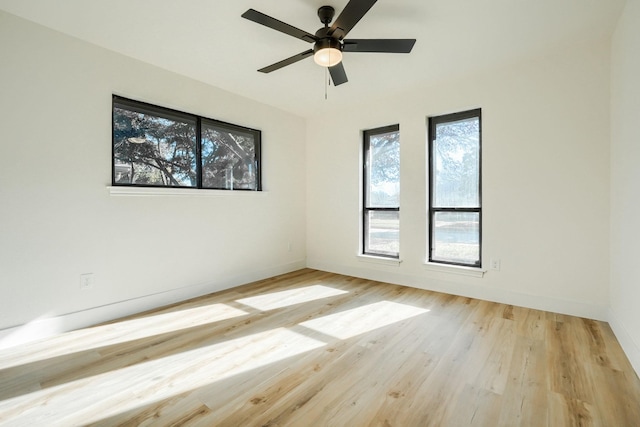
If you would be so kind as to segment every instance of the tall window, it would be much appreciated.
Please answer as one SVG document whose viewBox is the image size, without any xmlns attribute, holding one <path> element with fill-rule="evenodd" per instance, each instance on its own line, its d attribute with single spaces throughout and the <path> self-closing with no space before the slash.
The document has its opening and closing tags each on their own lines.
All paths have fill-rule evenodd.
<svg viewBox="0 0 640 427">
<path fill-rule="evenodd" d="M 477 267 L 481 267 L 481 109 L 429 118 L 429 157 L 430 161 L 429 174 L 429 261 L 434 262 Z"/>
<path fill-rule="evenodd" d="M 259 131 L 119 97 L 113 96 L 113 185 L 177 187 L 236 190 L 260 190 L 260 149 L 261 135 Z"/>
<path fill-rule="evenodd" d="M 400 184 L 400 161 L 399 126 L 395 125 L 386 127 L 365 131 L 363 147 L 364 159 L 363 163 L 364 169 L 363 182 L 364 186 L 363 203 L 363 254 L 399 258 L 399 206 Z"/>
</svg>

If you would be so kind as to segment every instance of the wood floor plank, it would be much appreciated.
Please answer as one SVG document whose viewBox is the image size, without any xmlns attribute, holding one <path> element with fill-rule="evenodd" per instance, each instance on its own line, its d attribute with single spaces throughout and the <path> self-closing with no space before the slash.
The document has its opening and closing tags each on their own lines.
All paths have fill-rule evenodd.
<svg viewBox="0 0 640 427">
<path fill-rule="evenodd" d="M 548 371 L 549 385 L 552 392 L 583 402 L 589 402 L 593 400 L 594 385 L 588 371 L 586 363 L 589 362 L 588 349 L 583 347 L 586 345 L 582 329 L 569 318 L 565 318 L 562 322 L 550 322 L 547 333 L 548 353 Z"/>
<path fill-rule="evenodd" d="M 572 427 L 606 427 L 593 405 L 581 400 L 557 393 L 552 392 L 548 394 L 548 425 L 552 426 L 557 425 Z M 627 424 L 616 424 L 613 425 L 629 425 Z"/>
<path fill-rule="evenodd" d="M 509 379 L 504 389 L 500 416 L 496 425 L 500 427 L 536 426 L 543 427 L 547 426 L 551 427 L 555 424 L 547 424 L 548 410 L 547 396 L 549 390 L 546 371 L 547 367 L 545 344 L 543 340 L 535 340 L 528 336 L 518 336 L 514 342 L 512 361 L 508 375 Z"/>
<path fill-rule="evenodd" d="M 467 384 L 460 395 L 449 418 L 445 423 L 451 426 L 472 426 L 495 427 L 495 420 L 499 418 L 502 396 L 485 389 L 472 386 Z"/>
<path fill-rule="evenodd" d="M 607 323 L 597 321 L 383 283 L 309 269 L 305 269 L 18 347 L 0 350 L 0 426 L 51 426 L 322 426 L 449 427 L 472 426 L 533 427 L 594 426 L 638 427 L 640 418 L 640 382 Z"/>
</svg>

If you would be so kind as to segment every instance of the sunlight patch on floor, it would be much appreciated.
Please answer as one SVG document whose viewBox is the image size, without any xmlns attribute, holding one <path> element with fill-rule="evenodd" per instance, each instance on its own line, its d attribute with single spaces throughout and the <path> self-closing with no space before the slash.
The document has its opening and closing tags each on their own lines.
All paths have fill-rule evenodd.
<svg viewBox="0 0 640 427">
<path fill-rule="evenodd" d="M 249 314 L 244 311 L 226 304 L 218 303 L 152 315 L 69 332 L 38 342 L 22 345 L 17 347 L 0 350 L 0 369 L 4 369 L 51 358 L 141 339 L 234 318 Z"/>
<path fill-rule="evenodd" d="M 323 346 L 324 342 L 316 340 L 284 328 L 278 328 L 207 346 L 96 375 L 2 401 L 0 403 L 0 420 L 20 421 L 19 420 L 59 422 L 84 424 L 94 422 L 186 392 Z"/>
<path fill-rule="evenodd" d="M 44 388 L 34 390 L 0 401 L 0 422 L 35 425 L 56 424 L 66 425 L 89 424 L 145 408 L 166 400 L 216 383 L 225 388 L 225 381 L 242 374 L 257 375 L 260 369 L 326 346 L 328 342 L 309 336 L 318 332 L 337 339 L 346 339 L 429 312 L 422 308 L 390 301 L 381 301 L 302 322 L 293 326 L 307 328 L 316 332 L 294 331 L 286 327 L 279 327 L 231 339 L 223 334 L 214 339 L 223 341 L 203 346 L 199 338 L 192 342 L 186 341 L 178 344 L 192 349 L 141 362 L 144 358 L 144 349 L 129 353 L 126 346 L 119 350 L 117 346 L 108 351 L 121 351 L 116 360 L 95 360 L 95 369 L 88 358 L 79 375 L 86 375 L 59 385 L 40 383 Z M 244 315 L 246 312 L 225 304 L 213 304 L 138 318 L 61 335 L 53 347 L 50 341 L 43 343 L 41 351 L 32 356 L 25 352 L 22 359 L 15 357 L 16 362 L 32 361 L 85 350 L 95 347 L 94 354 L 101 355 L 99 347 L 134 340 Z M 316 285 L 294 290 L 279 292 L 238 300 L 242 304 L 266 310 L 343 294 L 345 291 L 325 286 Z M 59 349 L 47 353 L 46 346 Z M 68 342 L 60 348 L 60 339 Z M 105 372 L 105 363 L 112 366 Z"/>
<path fill-rule="evenodd" d="M 266 311 L 303 303 L 311 301 L 341 295 L 349 292 L 322 285 L 313 285 L 309 286 L 249 297 L 236 300 L 237 302 L 259 310 Z"/>
<path fill-rule="evenodd" d="M 277 328 L 266 331 L 179 353 L 159 359 L 114 370 L 2 401 L 0 403 L 0 420 L 39 420 L 54 424 L 63 420 L 70 425 L 90 423 L 157 402 L 257 368 L 324 346 L 325 343 L 284 328 Z"/>
<path fill-rule="evenodd" d="M 299 324 L 308 328 L 339 339 L 346 339 L 413 317 L 429 312 L 429 310 L 409 305 L 387 301 L 382 301 L 313 319 Z"/>
<path fill-rule="evenodd" d="M 59 317 L 45 314 L 22 325 L 15 330 L 0 339 L 0 351 L 20 345 L 63 333 L 65 329 L 63 320 Z"/>
</svg>

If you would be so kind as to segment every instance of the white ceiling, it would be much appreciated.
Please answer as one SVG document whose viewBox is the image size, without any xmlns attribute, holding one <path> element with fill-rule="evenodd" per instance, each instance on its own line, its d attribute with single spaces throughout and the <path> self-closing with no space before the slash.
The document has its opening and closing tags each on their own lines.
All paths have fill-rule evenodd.
<svg viewBox="0 0 640 427">
<path fill-rule="evenodd" d="M 417 87 L 434 85 L 443 79 L 480 71 L 543 54 L 550 49 L 569 49 L 572 45 L 598 41 L 611 35 L 626 0 L 379 0 L 346 38 L 417 38 L 412 54 L 346 53 L 344 60 L 349 82 L 338 87 L 330 87 L 325 101 L 325 71 L 309 58 L 269 74 L 259 73 L 255 70 L 311 48 L 310 44 L 241 18 L 242 12 L 252 8 L 311 33 L 322 26 L 316 14 L 318 7 L 328 4 L 336 8 L 336 17 L 349 0 L 11 0 L 0 0 L 0 9 L 103 47 L 252 99 L 304 116 L 380 99 L 388 94 L 413 90 Z"/>
</svg>

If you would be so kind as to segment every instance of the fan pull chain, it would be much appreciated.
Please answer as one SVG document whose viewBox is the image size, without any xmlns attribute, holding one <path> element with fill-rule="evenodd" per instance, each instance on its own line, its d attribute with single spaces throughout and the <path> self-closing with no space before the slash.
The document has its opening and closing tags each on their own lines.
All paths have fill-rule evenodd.
<svg viewBox="0 0 640 427">
<path fill-rule="evenodd" d="M 329 99 L 328 98 L 328 90 L 329 80 L 328 73 L 328 69 L 329 68 L 325 67 L 325 100 Z"/>
</svg>

